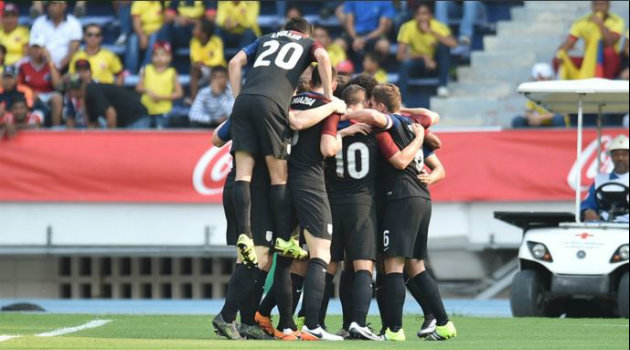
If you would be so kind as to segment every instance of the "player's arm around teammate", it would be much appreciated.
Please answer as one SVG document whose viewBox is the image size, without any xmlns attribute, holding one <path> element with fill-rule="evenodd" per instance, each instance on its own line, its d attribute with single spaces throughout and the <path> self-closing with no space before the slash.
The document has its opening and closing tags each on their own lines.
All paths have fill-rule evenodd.
<svg viewBox="0 0 630 350">
<path fill-rule="evenodd" d="M 328 103 L 322 106 L 316 108 L 305 110 L 289 110 L 289 125 L 292 130 L 303 130 L 311 127 L 317 124 L 327 117 L 334 113 L 343 114 L 346 112 L 346 106 L 345 102 L 333 96 L 333 99 Z"/>
</svg>

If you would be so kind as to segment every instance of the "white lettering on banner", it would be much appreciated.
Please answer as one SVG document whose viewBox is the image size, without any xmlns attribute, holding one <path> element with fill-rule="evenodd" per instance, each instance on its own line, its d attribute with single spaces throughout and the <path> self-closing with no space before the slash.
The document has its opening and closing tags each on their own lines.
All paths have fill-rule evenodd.
<svg viewBox="0 0 630 350">
<path fill-rule="evenodd" d="M 589 187 L 598 173 L 597 164 L 597 138 L 585 147 L 581 155 L 581 158 L 576 160 L 571 168 L 567 178 L 567 182 L 572 189 L 575 190 L 576 176 L 582 176 L 582 182 L 581 191 L 587 191 Z M 601 165 L 601 169 L 603 173 L 608 173 L 612 171 L 614 166 L 606 150 L 609 142 L 613 139 L 610 135 L 602 135 L 601 146 L 602 152 L 600 156 L 602 160 Z M 583 166 L 588 163 L 589 160 L 590 162 L 587 168 Z"/>
<path fill-rule="evenodd" d="M 223 189 L 222 182 L 231 170 L 232 157 L 228 151 L 221 151 L 225 148 L 229 151 L 230 147 L 227 143 L 222 148 L 212 147 L 207 151 L 202 156 L 198 161 L 193 172 L 192 182 L 195 189 L 199 194 L 208 196 L 222 193 Z M 204 180 L 209 168 L 209 171 L 211 186 L 207 186 Z"/>
</svg>

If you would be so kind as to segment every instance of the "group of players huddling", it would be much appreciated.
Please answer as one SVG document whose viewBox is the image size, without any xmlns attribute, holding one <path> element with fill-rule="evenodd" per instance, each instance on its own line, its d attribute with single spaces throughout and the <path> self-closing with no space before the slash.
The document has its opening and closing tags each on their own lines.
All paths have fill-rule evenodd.
<svg viewBox="0 0 630 350">
<path fill-rule="evenodd" d="M 403 306 L 407 287 L 422 308 L 425 320 L 417 334 L 429 340 L 444 340 L 456 336 L 454 325 L 447 317 L 436 283 L 426 271 L 424 265 L 431 208 L 428 186 L 442 179 L 446 174 L 434 152 L 440 145 L 439 139 L 427 129 L 439 120 L 438 114 L 423 108 L 401 108 L 400 90 L 392 84 L 377 84 L 371 76 L 361 75 L 352 78 L 336 75 L 325 49 L 310 37 L 311 25 L 301 17 L 286 22 L 282 30 L 261 37 L 238 52 L 229 64 L 230 80 L 236 99 L 231 118 L 215 130 L 213 144 L 220 147 L 230 140 L 234 163 L 224 188 L 223 203 L 228 224 L 227 243 L 237 247 L 237 263 L 229 284 L 224 307 L 213 320 L 215 332 L 230 339 L 341 340 L 348 338 L 405 341 L 402 325 Z M 344 265 L 340 280 L 340 294 L 343 311 L 343 328 L 336 334 L 328 332 L 325 325 L 326 310 L 332 291 L 332 279 L 341 261 Z M 376 268 L 375 290 L 382 323 L 382 330 L 378 334 L 365 322 L 373 293 L 372 276 Z M 277 254 L 272 288 L 260 301 L 274 250 Z M 277 327 L 271 323 L 271 310 L 277 306 L 279 315 Z M 242 69 L 250 63 L 246 84 L 241 88 Z M 296 322 L 293 317 L 301 293 L 304 300 Z M 235 322 L 240 311 L 241 324 Z"/>
</svg>

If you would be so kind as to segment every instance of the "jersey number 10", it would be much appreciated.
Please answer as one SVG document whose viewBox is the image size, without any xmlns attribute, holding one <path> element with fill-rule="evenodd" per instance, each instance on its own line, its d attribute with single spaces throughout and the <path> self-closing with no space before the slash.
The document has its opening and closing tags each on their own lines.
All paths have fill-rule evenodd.
<svg viewBox="0 0 630 350">
<path fill-rule="evenodd" d="M 280 47 L 280 43 L 276 40 L 269 40 L 261 45 L 266 49 L 260 53 L 253 65 L 253 68 L 270 66 L 271 60 L 266 59 L 280 49 L 274 60 L 274 64 L 278 67 L 287 70 L 293 69 L 296 65 L 304 50 L 302 46 L 293 42 L 288 42 Z"/>
<path fill-rule="evenodd" d="M 347 168 L 349 176 L 354 179 L 360 179 L 365 177 L 369 171 L 369 149 L 364 143 L 358 142 L 350 144 L 347 148 Z M 336 154 L 336 172 L 338 177 L 344 177 L 345 173 L 344 168 L 343 149 Z M 361 160 L 361 169 L 358 170 L 357 151 Z"/>
</svg>

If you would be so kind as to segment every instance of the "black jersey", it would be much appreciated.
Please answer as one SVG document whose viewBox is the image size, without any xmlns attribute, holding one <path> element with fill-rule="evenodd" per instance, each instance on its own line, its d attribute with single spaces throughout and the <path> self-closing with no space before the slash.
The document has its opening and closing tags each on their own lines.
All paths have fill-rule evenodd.
<svg viewBox="0 0 630 350">
<path fill-rule="evenodd" d="M 318 42 L 299 32 L 283 30 L 275 33 L 268 34 L 259 38 L 253 43 L 242 49 L 247 55 L 252 68 L 247 75 L 246 82 L 240 94 L 261 95 L 267 97 L 279 104 L 283 108 L 288 108 L 292 96 L 301 75 L 310 64 L 315 61 L 314 52 L 317 48 L 322 47 Z"/>
<path fill-rule="evenodd" d="M 326 182 L 330 199 L 335 203 L 369 203 L 369 199 L 366 200 L 366 196 L 373 197 L 377 169 L 378 153 L 378 147 L 375 134 L 372 133 L 367 135 L 359 134 L 344 137 L 342 143 L 342 148 L 335 157 L 326 159 Z M 351 124 L 344 122 L 345 126 L 340 124 L 341 127 L 346 127 Z"/>
<path fill-rule="evenodd" d="M 399 170 L 393 167 L 388 161 L 390 155 L 387 149 L 395 148 L 402 150 L 414 140 L 415 136 L 413 129 L 412 123 L 409 119 L 397 114 L 390 115 L 393 122 L 390 129 L 378 135 L 379 146 L 384 156 L 384 162 L 382 174 L 384 183 L 384 190 L 386 199 L 398 199 L 412 197 L 422 197 L 430 199 L 430 195 L 427 187 L 420 182 L 417 178 L 424 166 L 424 154 L 422 148 L 418 151 L 414 160 L 403 170 Z"/>
<path fill-rule="evenodd" d="M 321 137 L 326 118 L 317 124 L 309 128 L 298 131 L 294 131 L 292 139 L 291 150 L 288 161 L 289 167 L 289 177 L 294 181 L 298 180 L 306 186 L 324 190 L 324 159 L 320 149 Z M 293 97 L 291 101 L 290 109 L 295 110 L 306 110 L 319 107 L 327 103 L 322 94 L 311 92 L 306 92 Z"/>
</svg>

